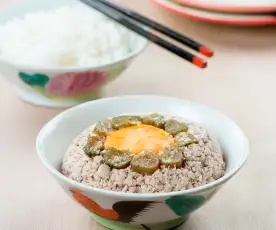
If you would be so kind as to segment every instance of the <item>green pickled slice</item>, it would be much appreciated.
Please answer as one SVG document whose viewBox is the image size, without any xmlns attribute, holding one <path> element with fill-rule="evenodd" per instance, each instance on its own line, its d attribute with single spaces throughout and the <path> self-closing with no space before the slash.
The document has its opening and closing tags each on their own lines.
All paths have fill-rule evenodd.
<svg viewBox="0 0 276 230">
<path fill-rule="evenodd" d="M 142 118 L 142 123 L 145 124 L 154 126 L 159 128 L 164 129 L 165 122 L 165 118 L 161 115 L 157 113 L 152 113 L 154 114 L 151 114 Z"/>
<path fill-rule="evenodd" d="M 133 158 L 131 162 L 131 166 L 132 170 L 138 173 L 143 174 L 148 174 L 150 175 L 154 173 L 159 167 L 159 160 L 157 156 L 153 153 L 149 151 L 144 151 L 139 154 L 133 157 Z"/>
<path fill-rule="evenodd" d="M 89 135 L 87 140 L 87 144 L 85 145 L 84 150 L 85 154 L 89 156 L 90 157 L 97 156 L 95 155 L 100 155 L 101 152 L 104 148 L 104 138 L 100 136 L 96 135 Z"/>
<path fill-rule="evenodd" d="M 197 139 L 191 134 L 190 133 L 182 132 L 180 133 L 175 136 L 175 140 L 178 146 L 180 147 L 189 146 L 187 145 L 198 143 Z"/>
<path fill-rule="evenodd" d="M 162 165 L 163 165 L 168 168 L 181 168 L 184 162 L 184 158 L 183 154 L 181 150 L 176 147 L 178 146 L 172 146 L 170 147 L 165 149 L 164 152 L 159 155 L 160 163 Z"/>
<path fill-rule="evenodd" d="M 129 151 L 125 150 L 119 150 L 115 148 L 111 147 L 104 151 L 102 155 L 104 159 L 105 164 L 113 168 L 119 169 L 123 169 L 128 167 L 130 164 L 132 159 L 132 155 Z"/>
<path fill-rule="evenodd" d="M 111 120 L 107 119 L 104 120 L 97 123 L 94 129 L 94 133 L 96 133 L 96 134 L 105 136 L 110 133 L 114 131 L 112 127 L 112 125 Z"/>
<path fill-rule="evenodd" d="M 170 119 L 165 122 L 165 131 L 169 133 L 174 136 L 181 132 L 186 132 L 188 129 L 187 125 L 183 122 L 179 122 L 179 121 L 172 119 Z"/>
<path fill-rule="evenodd" d="M 138 125 L 142 123 L 141 121 L 141 117 L 137 116 L 130 116 L 122 115 L 124 116 L 120 116 L 112 118 L 111 123 L 112 121 L 112 126 L 114 129 L 118 129 L 125 128 L 131 126 Z"/>
</svg>

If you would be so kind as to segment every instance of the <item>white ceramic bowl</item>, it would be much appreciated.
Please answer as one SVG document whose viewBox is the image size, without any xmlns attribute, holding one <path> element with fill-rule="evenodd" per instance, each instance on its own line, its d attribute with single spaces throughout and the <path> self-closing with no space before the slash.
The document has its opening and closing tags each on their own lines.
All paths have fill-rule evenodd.
<svg viewBox="0 0 276 230">
<path fill-rule="evenodd" d="M 0 58 L 0 73 L 8 79 L 14 86 L 16 91 L 21 98 L 26 101 L 37 105 L 53 107 L 68 107 L 87 101 L 100 98 L 102 95 L 103 86 L 115 79 L 127 68 L 135 56 L 141 53 L 145 48 L 147 44 L 147 40 L 137 35 L 137 42 L 132 52 L 128 55 L 115 62 L 100 66 L 94 67 L 89 66 L 83 67 L 68 67 L 46 68 L 37 68 L 31 65 L 27 66 L 18 65 L 14 63 L 6 61 Z M 22 0 L 21 1 L 5 8 L 0 11 L 0 24 L 1 24 L 16 17 L 21 17 L 27 13 L 31 12 L 44 11 L 49 10 L 64 5 L 74 4 L 78 1 L 72 0 L 50 0 L 44 1 Z"/>
<path fill-rule="evenodd" d="M 179 99 L 159 96 L 138 96 L 126 96 L 102 99 L 88 102 L 70 109 L 62 113 L 46 124 L 39 134 L 37 140 L 37 151 L 43 164 L 61 186 L 68 195 L 73 198 L 89 210 L 94 219 L 108 228 L 116 230 L 129 229 L 137 230 L 141 229 L 162 230 L 171 228 L 181 224 L 188 218 L 189 214 L 201 206 L 213 196 L 218 190 L 225 183 L 238 172 L 245 162 L 249 151 L 248 140 L 240 128 L 232 121 L 222 114 L 202 105 Z M 72 140 L 86 128 L 102 119 L 128 113 L 133 114 L 150 113 L 157 112 L 169 115 L 183 117 L 205 125 L 219 142 L 225 158 L 227 167 L 225 176 L 209 184 L 196 188 L 179 192 L 151 194 L 132 194 L 120 192 L 116 192 L 94 188 L 81 184 L 62 175 L 59 171 L 63 157 Z M 120 206 L 119 217 L 114 211 L 114 206 Z M 145 207 L 138 211 L 136 207 Z"/>
</svg>

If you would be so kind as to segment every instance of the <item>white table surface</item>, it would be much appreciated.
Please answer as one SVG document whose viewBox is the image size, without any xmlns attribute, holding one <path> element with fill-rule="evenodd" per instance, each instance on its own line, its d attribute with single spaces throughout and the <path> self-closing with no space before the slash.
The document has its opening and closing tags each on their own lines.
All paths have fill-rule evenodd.
<svg viewBox="0 0 276 230">
<path fill-rule="evenodd" d="M 203 71 L 196 68 L 182 60 L 153 45 L 148 48 L 119 79 L 108 86 L 106 96 L 111 96 L 125 94 L 139 94 L 146 93 L 168 95 L 196 101 L 212 107 L 226 114 L 235 120 L 245 131 L 251 141 L 251 151 L 249 159 L 242 171 L 225 186 L 221 190 L 211 202 L 193 214 L 186 224 L 179 229 L 184 230 L 271 230 L 276 229 L 276 137 L 275 133 L 276 123 L 276 28 L 243 28 L 227 27 L 188 20 L 161 10 L 146 0 L 116 0 L 128 6 L 207 44 L 214 48 L 216 55 L 209 63 L 209 68 Z M 19 100 L 13 91 L 11 86 L 4 78 L 0 77 L 0 221 L 0 230 L 105 230 L 90 218 L 87 212 L 69 199 L 43 167 L 38 158 L 35 151 L 35 138 L 43 124 L 61 111 L 36 107 L 26 104 Z M 9 1 L 0 0 L 2 5 Z"/>
</svg>

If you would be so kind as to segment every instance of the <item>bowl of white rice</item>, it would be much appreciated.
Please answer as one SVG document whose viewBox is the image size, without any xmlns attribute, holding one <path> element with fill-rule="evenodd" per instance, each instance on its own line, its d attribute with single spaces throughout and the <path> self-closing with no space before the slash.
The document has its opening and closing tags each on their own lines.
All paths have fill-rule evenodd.
<svg viewBox="0 0 276 230">
<path fill-rule="evenodd" d="M 19 3 L 4 8 L 0 14 L 0 73 L 11 82 L 20 98 L 32 104 L 51 107 L 67 107 L 101 97 L 106 84 L 116 79 L 129 65 L 133 59 L 144 50 L 147 44 L 147 40 L 119 24 L 97 11 L 77 1 L 71 0 L 57 0 L 40 1 L 24 0 Z"/>
</svg>

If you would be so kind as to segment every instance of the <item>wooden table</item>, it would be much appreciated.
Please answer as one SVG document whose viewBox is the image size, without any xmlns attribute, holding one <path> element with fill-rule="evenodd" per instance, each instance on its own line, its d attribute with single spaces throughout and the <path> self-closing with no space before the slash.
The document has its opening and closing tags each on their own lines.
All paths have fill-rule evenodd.
<svg viewBox="0 0 276 230">
<path fill-rule="evenodd" d="M 120 2 L 176 29 L 213 47 L 217 55 L 210 61 L 208 69 L 202 71 L 169 53 L 153 45 L 148 48 L 119 79 L 108 86 L 106 96 L 110 96 L 126 94 L 159 94 L 178 97 L 203 103 L 223 112 L 235 120 L 246 132 L 251 142 L 251 152 L 248 162 L 241 172 L 224 187 L 208 205 L 193 214 L 182 230 L 269 230 L 276 229 L 276 186 L 274 174 L 276 175 L 276 143 L 275 139 L 276 111 L 275 101 L 276 95 L 276 28 L 239 28 L 229 27 L 192 21 L 173 15 L 162 10 L 145 0 L 117 0 Z M 13 91 L 11 86 L 5 79 L 0 77 L 0 182 L 0 230 L 103 230 L 104 228 L 95 223 L 89 216 L 87 212 L 69 199 L 43 167 L 36 154 L 35 147 L 35 138 L 43 124 L 61 111 L 34 107 L 19 100 Z"/>
</svg>

